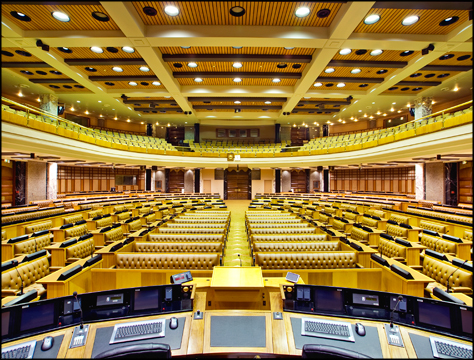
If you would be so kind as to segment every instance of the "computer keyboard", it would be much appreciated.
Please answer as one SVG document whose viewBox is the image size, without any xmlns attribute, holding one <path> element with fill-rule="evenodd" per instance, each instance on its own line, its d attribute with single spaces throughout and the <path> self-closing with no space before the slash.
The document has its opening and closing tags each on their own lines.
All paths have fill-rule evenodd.
<svg viewBox="0 0 474 360">
<path fill-rule="evenodd" d="M 158 320 L 151 320 L 135 322 L 125 323 L 115 325 L 109 344 L 119 343 L 123 342 L 134 341 L 151 338 L 161 337 L 165 337 L 165 319 L 160 319 Z"/>
<path fill-rule="evenodd" d="M 441 358 L 448 357 L 466 359 L 472 359 L 473 355 L 473 350 L 471 346 L 456 342 L 440 338 L 430 336 L 430 340 L 433 356 L 437 358 Z"/>
<path fill-rule="evenodd" d="M 302 318 L 302 326 L 301 335 L 306 336 L 310 336 L 326 338 L 345 341 L 355 342 L 355 340 L 352 331 L 351 324 L 347 322 L 335 321 L 318 319 Z"/>
<path fill-rule="evenodd" d="M 33 358 L 34 351 L 36 346 L 36 340 L 35 340 L 15 345 L 4 348 L 2 348 L 2 353 L 1 358 L 4 359 L 20 358 L 21 359 L 29 359 Z"/>
</svg>

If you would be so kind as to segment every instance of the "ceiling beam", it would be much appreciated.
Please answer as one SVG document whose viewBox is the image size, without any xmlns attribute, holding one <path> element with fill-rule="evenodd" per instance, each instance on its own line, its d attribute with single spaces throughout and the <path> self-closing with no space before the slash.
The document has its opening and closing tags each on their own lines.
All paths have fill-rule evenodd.
<svg viewBox="0 0 474 360">
<path fill-rule="evenodd" d="M 135 107 L 134 110 L 137 111 L 183 111 L 179 108 L 147 108 Z"/>
<path fill-rule="evenodd" d="M 437 86 L 441 84 L 443 82 L 431 82 L 413 81 L 401 81 L 396 85 L 414 86 Z"/>
<path fill-rule="evenodd" d="M 214 105 L 208 104 L 206 105 L 193 105 L 194 110 L 195 109 L 208 109 L 210 108 L 218 110 L 219 109 L 254 109 L 252 110 L 259 109 L 279 110 L 283 107 L 282 106 L 272 105 L 243 105 L 239 104 L 233 105 Z"/>
<path fill-rule="evenodd" d="M 365 17 L 375 2 L 369 1 L 352 1 L 342 5 L 329 27 L 329 39 L 344 39 L 348 38 L 359 24 L 361 20 Z"/>
<path fill-rule="evenodd" d="M 458 71 L 463 72 L 467 71 L 472 70 L 472 66 L 466 66 L 446 65 L 427 65 L 420 69 L 420 71 Z"/>
<path fill-rule="evenodd" d="M 383 67 L 384 68 L 404 68 L 409 62 L 381 61 L 366 61 L 344 60 L 330 60 L 327 66 L 338 67 L 362 67 L 379 68 Z"/>
<path fill-rule="evenodd" d="M 382 9 L 415 9 L 438 10 L 468 10 L 472 9 L 472 2 L 410 2 L 388 1 L 376 1 L 372 7 Z"/>
<path fill-rule="evenodd" d="M 65 59 L 65 63 L 72 66 L 79 66 L 102 65 L 109 65 L 113 66 L 122 65 L 147 65 L 143 59 L 131 58 L 126 58 L 122 59 L 122 58 L 117 59 L 116 57 L 112 59 Z"/>
<path fill-rule="evenodd" d="M 300 101 L 299 100 L 298 104 L 311 105 L 316 105 L 314 106 L 323 105 L 349 105 L 352 103 L 349 101 L 307 101 L 302 101 L 304 100 Z"/>
<path fill-rule="evenodd" d="M 44 62 L 1 62 L 1 67 L 4 68 L 51 68 L 52 66 Z"/>
<path fill-rule="evenodd" d="M 118 26 L 123 33 L 127 38 L 134 37 L 138 37 L 140 38 L 145 37 L 146 27 L 142 21 L 135 8 L 131 2 L 123 1 L 102 1 L 101 4 L 107 12 L 108 14 Z"/>
<path fill-rule="evenodd" d="M 204 78 L 234 78 L 238 77 L 245 78 L 252 78 L 259 79 L 266 78 L 297 79 L 301 79 L 301 73 L 275 72 L 173 72 L 173 76 L 176 78 L 193 78 L 197 77 Z"/>
<path fill-rule="evenodd" d="M 302 112 L 306 112 L 313 111 L 316 113 L 331 113 L 340 112 L 340 109 L 324 109 L 312 108 L 314 109 L 308 108 L 300 108 L 298 107 L 292 110 L 292 112 L 293 113 L 295 113 L 296 110 L 298 113 Z"/>
<path fill-rule="evenodd" d="M 309 63 L 311 60 L 311 55 L 256 55 L 234 54 L 175 54 L 171 55 L 167 54 L 163 54 L 163 60 L 167 62 L 184 62 L 189 61 L 212 62 L 278 62 L 276 63 L 284 62 L 305 63 Z"/>
<path fill-rule="evenodd" d="M 173 104 L 177 102 L 174 100 L 153 100 L 149 99 L 151 100 L 123 100 L 123 103 L 126 104 L 142 104 L 140 105 L 147 104 Z"/>
<path fill-rule="evenodd" d="M 282 97 L 283 98 L 273 97 L 188 97 L 188 101 L 193 102 L 214 101 L 263 101 L 282 102 L 286 101 L 286 98 Z"/>
<path fill-rule="evenodd" d="M 131 76 L 88 76 L 89 80 L 94 81 L 147 81 L 158 81 L 157 77 L 153 75 L 135 75 Z"/>
<path fill-rule="evenodd" d="M 381 83 L 385 80 L 382 78 L 367 78 L 347 77 L 319 77 L 315 80 L 321 82 L 337 82 L 358 83 Z"/>
<path fill-rule="evenodd" d="M 78 82 L 74 80 L 69 78 L 54 78 L 56 79 L 49 78 L 51 79 L 45 78 L 42 78 L 38 79 L 29 79 L 30 82 L 35 83 L 43 84 L 46 83 L 65 83 L 63 84 L 72 83 L 76 83 Z"/>
</svg>

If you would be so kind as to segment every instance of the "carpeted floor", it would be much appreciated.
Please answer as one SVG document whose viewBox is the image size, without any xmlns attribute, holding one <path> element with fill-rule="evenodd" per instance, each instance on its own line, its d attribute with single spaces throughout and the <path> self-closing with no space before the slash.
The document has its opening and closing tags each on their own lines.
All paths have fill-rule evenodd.
<svg viewBox="0 0 474 360">
<path fill-rule="evenodd" d="M 223 261 L 224 266 L 248 266 L 252 265 L 252 259 L 250 255 L 250 245 L 245 226 L 245 213 L 251 201 L 249 200 L 226 200 L 224 201 L 227 206 L 227 210 L 231 211 L 231 221 L 226 243 Z M 240 260 L 238 255 L 238 254 L 240 254 Z"/>
</svg>

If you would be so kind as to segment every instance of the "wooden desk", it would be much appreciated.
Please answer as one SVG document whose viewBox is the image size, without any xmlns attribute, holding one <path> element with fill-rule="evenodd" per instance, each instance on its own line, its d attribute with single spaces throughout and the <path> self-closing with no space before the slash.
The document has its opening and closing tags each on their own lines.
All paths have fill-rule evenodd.
<svg viewBox="0 0 474 360">
<path fill-rule="evenodd" d="M 8 296 L 1 299 L 1 306 L 3 307 L 9 302 L 14 300 L 18 298 L 18 296 Z M 33 299 L 29 302 L 38 301 L 40 298 L 40 296 L 39 296 L 34 299 Z"/>
</svg>

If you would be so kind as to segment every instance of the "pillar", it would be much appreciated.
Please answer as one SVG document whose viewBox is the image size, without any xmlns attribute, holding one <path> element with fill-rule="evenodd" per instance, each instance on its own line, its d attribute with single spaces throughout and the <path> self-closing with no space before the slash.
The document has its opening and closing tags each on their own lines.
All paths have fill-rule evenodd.
<svg viewBox="0 0 474 360">
<path fill-rule="evenodd" d="M 440 162 L 441 163 L 426 163 L 425 168 L 426 200 L 438 201 L 442 204 L 446 203 L 445 202 L 444 197 L 445 197 L 444 186 L 444 164 Z"/>
<path fill-rule="evenodd" d="M 56 116 L 58 115 L 58 98 L 56 95 L 52 94 L 40 94 L 40 109 L 46 112 Z"/>
<path fill-rule="evenodd" d="M 430 115 L 432 112 L 432 97 L 419 97 L 421 98 L 417 98 L 414 100 L 415 108 L 415 120 Z"/>
<path fill-rule="evenodd" d="M 145 172 L 145 190 L 147 191 L 151 191 L 151 176 L 152 170 L 150 169 L 146 169 Z"/>
<path fill-rule="evenodd" d="M 47 199 L 57 199 L 57 186 L 58 164 L 56 163 L 48 163 L 47 166 Z"/>
<path fill-rule="evenodd" d="M 415 164 L 415 199 L 418 200 L 424 200 L 425 198 L 425 164 L 423 163 L 418 163 L 420 164 Z"/>
<path fill-rule="evenodd" d="M 445 163 L 445 183 L 444 181 L 445 187 L 445 204 L 453 206 L 457 206 L 458 202 L 458 163 Z"/>
<path fill-rule="evenodd" d="M 281 170 L 279 169 L 275 169 L 275 184 L 274 189 L 275 187 L 275 193 L 280 193 L 281 191 Z"/>
<path fill-rule="evenodd" d="M 195 169 L 194 172 L 194 192 L 196 193 L 200 193 L 201 183 L 200 169 Z"/>
<path fill-rule="evenodd" d="M 323 171 L 322 184 L 322 191 L 325 192 L 329 192 L 329 170 L 324 169 Z"/>
<path fill-rule="evenodd" d="M 14 179 L 14 206 L 26 205 L 26 172 L 27 162 L 18 161 L 14 161 L 13 165 Z"/>
<path fill-rule="evenodd" d="M 47 198 L 47 181 L 46 177 L 47 173 L 46 163 L 31 161 L 27 162 L 26 177 L 26 204 L 29 204 L 31 201 L 44 200 Z"/>
<path fill-rule="evenodd" d="M 281 125 L 279 124 L 275 124 L 275 143 L 281 143 Z"/>
<path fill-rule="evenodd" d="M 185 170 L 184 175 L 184 192 L 188 193 L 192 193 L 193 192 L 194 184 L 194 173 L 192 169 L 187 169 L 189 170 Z"/>
<path fill-rule="evenodd" d="M 199 143 L 200 141 L 200 125 L 199 123 L 195 123 L 194 126 L 194 143 Z"/>
</svg>

